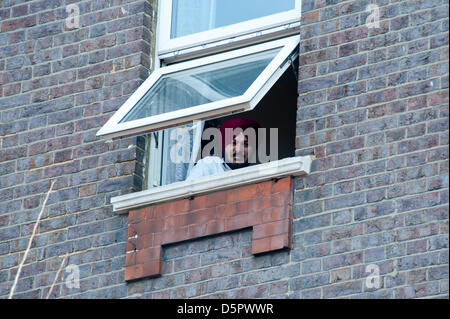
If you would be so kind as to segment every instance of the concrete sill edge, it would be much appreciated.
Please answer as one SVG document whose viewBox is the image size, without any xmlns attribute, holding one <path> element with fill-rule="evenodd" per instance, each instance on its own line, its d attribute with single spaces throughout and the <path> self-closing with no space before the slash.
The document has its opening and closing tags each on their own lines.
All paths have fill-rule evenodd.
<svg viewBox="0 0 450 319">
<path fill-rule="evenodd" d="M 113 206 L 113 210 L 119 214 L 124 214 L 133 209 L 175 200 L 183 199 L 223 190 L 234 188 L 245 185 L 257 183 L 276 178 L 305 175 L 310 173 L 312 161 L 316 158 L 312 155 L 307 156 L 293 157 L 230 171 L 218 174 L 203 177 L 196 180 L 183 181 L 142 191 L 114 197 L 110 198 Z"/>
</svg>

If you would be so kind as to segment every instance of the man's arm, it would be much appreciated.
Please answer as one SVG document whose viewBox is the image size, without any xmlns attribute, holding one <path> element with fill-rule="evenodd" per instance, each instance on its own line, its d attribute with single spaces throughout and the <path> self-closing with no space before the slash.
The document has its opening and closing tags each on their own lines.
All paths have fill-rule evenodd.
<svg viewBox="0 0 450 319">
<path fill-rule="evenodd" d="M 196 165 L 192 168 L 187 177 L 186 180 L 190 180 L 197 179 L 201 177 L 215 174 L 220 173 L 231 170 L 226 164 L 222 158 L 215 156 L 208 156 L 198 161 Z"/>
</svg>

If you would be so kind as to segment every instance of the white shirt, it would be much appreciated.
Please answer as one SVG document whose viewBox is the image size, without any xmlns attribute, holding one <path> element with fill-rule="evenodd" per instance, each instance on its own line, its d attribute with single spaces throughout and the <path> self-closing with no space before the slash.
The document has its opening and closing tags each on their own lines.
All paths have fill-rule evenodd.
<svg viewBox="0 0 450 319">
<path fill-rule="evenodd" d="M 215 174 L 220 173 L 227 171 L 232 169 L 224 162 L 223 158 L 215 156 L 208 156 L 198 161 L 196 165 L 192 168 L 188 175 L 186 179 L 187 180 L 197 179 L 201 177 Z"/>
</svg>

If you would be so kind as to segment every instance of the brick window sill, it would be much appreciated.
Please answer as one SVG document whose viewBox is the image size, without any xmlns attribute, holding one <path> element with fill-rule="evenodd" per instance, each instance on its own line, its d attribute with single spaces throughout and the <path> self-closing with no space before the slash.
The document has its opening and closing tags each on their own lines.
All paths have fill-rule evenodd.
<svg viewBox="0 0 450 319">
<path fill-rule="evenodd" d="M 143 191 L 115 197 L 111 198 L 114 211 L 120 214 L 128 213 L 129 210 L 140 207 L 196 196 L 246 185 L 261 182 L 275 178 L 280 178 L 290 176 L 297 176 L 309 174 L 314 156 L 303 156 L 301 157 L 294 157 L 244 168 L 223 173 L 200 178 L 196 180 L 184 181 L 158 187 Z"/>
</svg>

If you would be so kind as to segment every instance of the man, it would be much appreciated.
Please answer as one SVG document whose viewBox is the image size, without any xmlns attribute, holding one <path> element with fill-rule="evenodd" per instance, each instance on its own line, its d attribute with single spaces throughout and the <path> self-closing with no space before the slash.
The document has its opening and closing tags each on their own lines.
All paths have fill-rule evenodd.
<svg viewBox="0 0 450 319">
<path fill-rule="evenodd" d="M 223 158 L 215 156 L 208 156 L 198 161 L 196 165 L 191 170 L 186 180 L 190 180 L 235 169 L 246 167 L 252 164 L 256 163 L 256 147 L 258 139 L 257 136 L 259 125 L 256 121 L 247 119 L 233 119 L 224 123 L 220 128 L 221 138 L 221 143 Z M 255 132 L 254 139 L 248 137 L 251 135 L 244 134 L 244 131 L 250 127 Z M 241 129 L 238 135 L 230 134 L 233 130 Z"/>
</svg>

